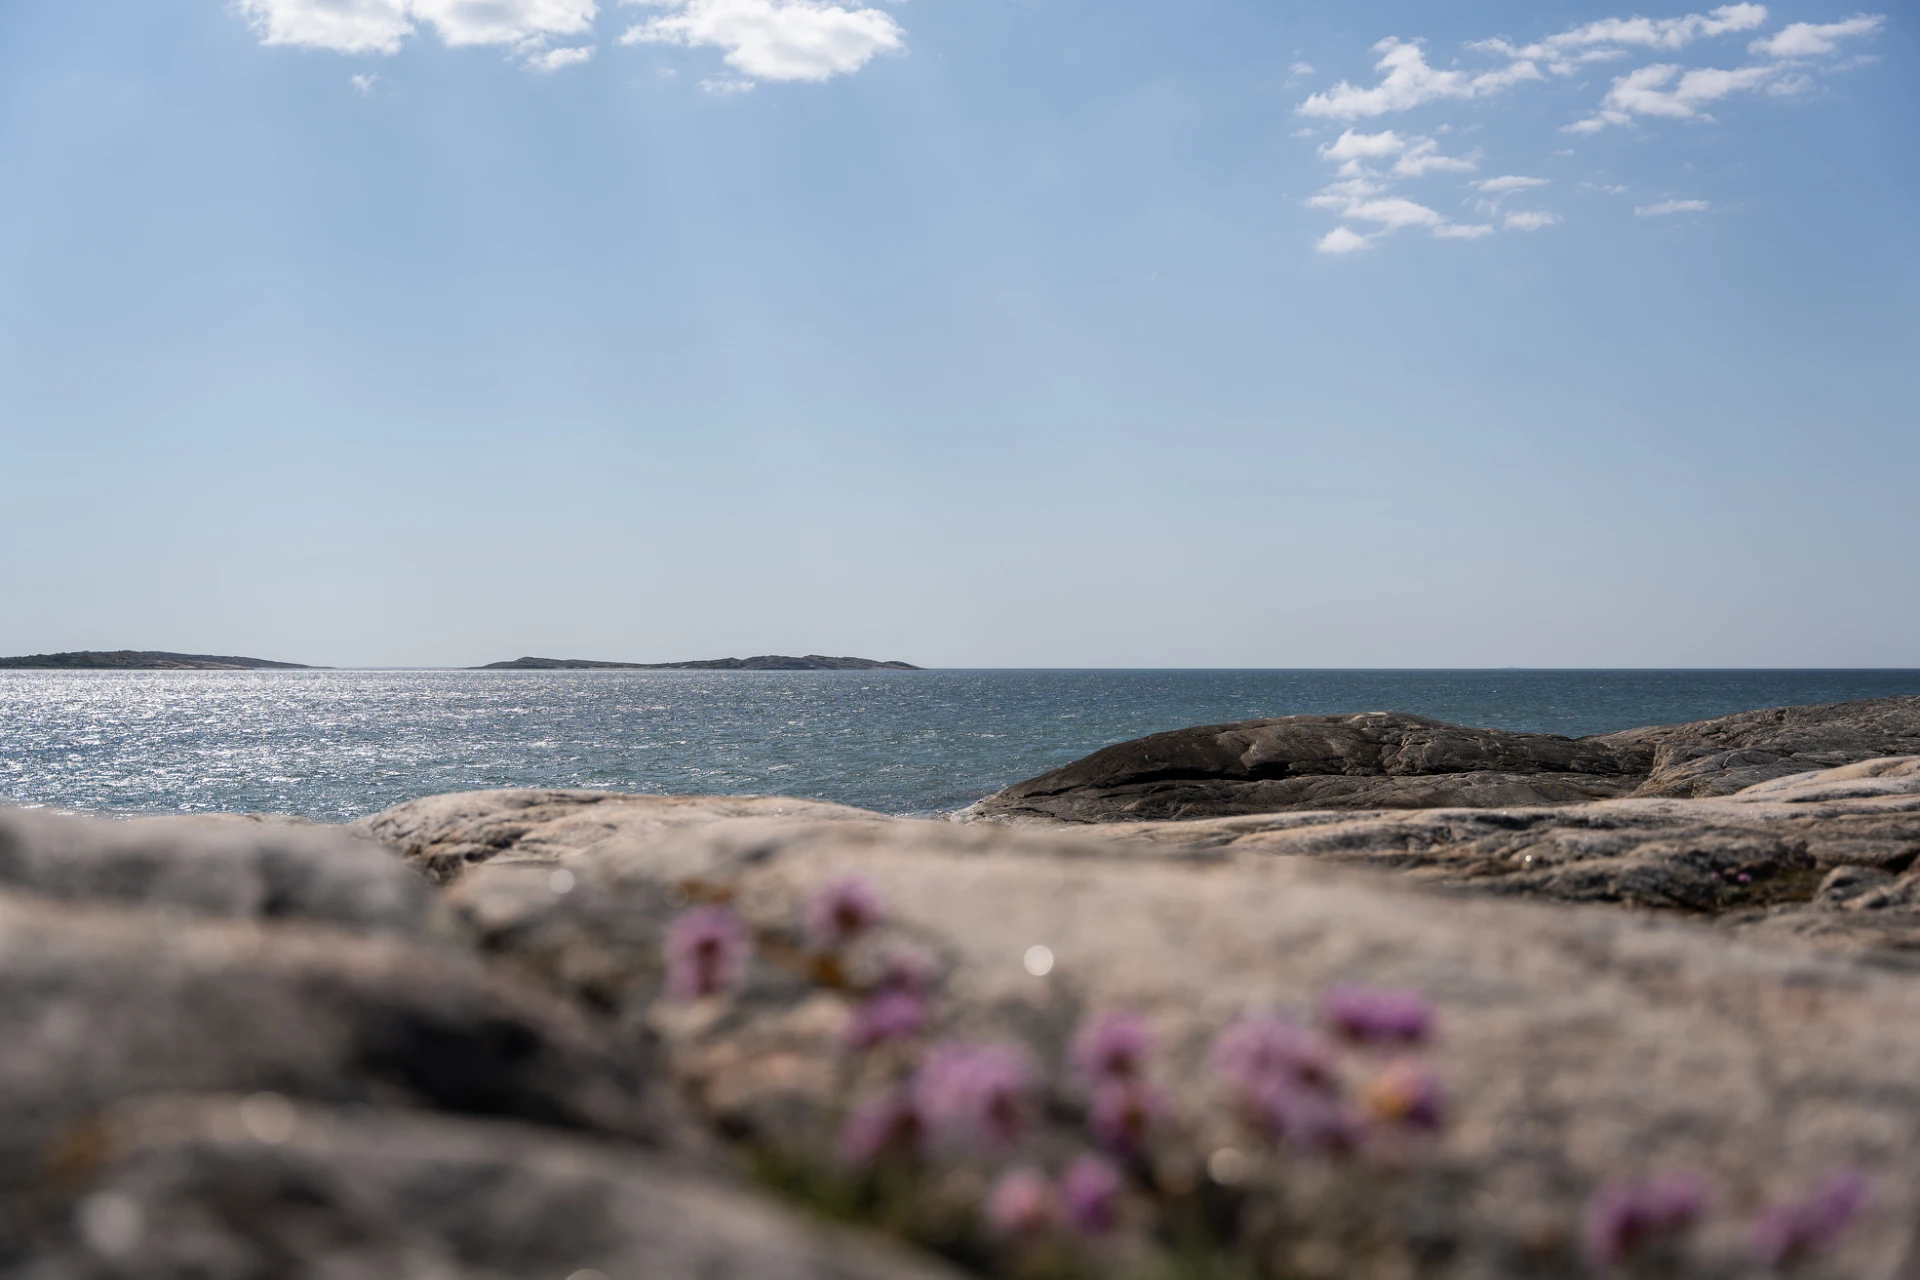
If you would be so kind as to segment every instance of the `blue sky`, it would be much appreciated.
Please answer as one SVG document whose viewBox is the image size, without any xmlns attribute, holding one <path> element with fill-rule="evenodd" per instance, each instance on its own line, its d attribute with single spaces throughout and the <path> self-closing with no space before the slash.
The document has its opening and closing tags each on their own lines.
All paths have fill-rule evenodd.
<svg viewBox="0 0 1920 1280">
<path fill-rule="evenodd" d="M 127 646 L 244 653 L 337 665 L 469 664 L 528 653 L 649 660 L 770 652 L 853 653 L 940 665 L 1303 666 L 1920 665 L 1919 46 L 1910 14 L 1810 0 L 1719 8 L 1164 0 L 653 0 L 17 0 L 0 8 L 0 652 Z"/>
</svg>

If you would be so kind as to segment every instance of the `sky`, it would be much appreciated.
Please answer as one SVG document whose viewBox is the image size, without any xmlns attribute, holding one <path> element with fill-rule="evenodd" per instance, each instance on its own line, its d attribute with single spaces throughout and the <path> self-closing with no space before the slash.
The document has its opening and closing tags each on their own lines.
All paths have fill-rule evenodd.
<svg viewBox="0 0 1920 1280">
<path fill-rule="evenodd" d="M 963 667 L 1920 666 L 1920 14 L 1812 0 L 1722 6 L 1230 0 L 8 0 L 0 26 L 0 654 L 130 646 L 352 666 L 476 664 L 525 654 L 644 661 L 815 651 Z"/>
</svg>

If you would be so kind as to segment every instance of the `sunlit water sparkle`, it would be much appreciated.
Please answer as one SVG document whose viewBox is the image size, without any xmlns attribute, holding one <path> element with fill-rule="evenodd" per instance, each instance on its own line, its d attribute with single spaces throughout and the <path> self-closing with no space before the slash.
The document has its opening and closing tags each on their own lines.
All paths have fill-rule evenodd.
<svg viewBox="0 0 1920 1280">
<path fill-rule="evenodd" d="M 814 797 L 895 813 L 941 813 L 1114 742 L 1163 729 L 1290 713 L 1404 710 L 1461 723 L 1579 735 L 1789 704 L 1920 693 L 1920 671 L 1089 671 L 771 672 L 474 672 L 460 671 L 68 672 L 0 670 L 0 799 L 88 812 L 273 811 L 324 820 L 350 819 L 420 795 L 498 787 L 572 787 L 658 793 L 762 793 Z"/>
</svg>

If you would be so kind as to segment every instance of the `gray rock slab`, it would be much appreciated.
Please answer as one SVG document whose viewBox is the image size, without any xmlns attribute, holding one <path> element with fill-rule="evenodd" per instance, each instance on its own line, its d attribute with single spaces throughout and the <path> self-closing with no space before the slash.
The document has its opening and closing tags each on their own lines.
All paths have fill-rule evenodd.
<svg viewBox="0 0 1920 1280">
<path fill-rule="evenodd" d="M 1438 1003 L 1443 1030 L 1433 1054 L 1453 1118 L 1434 1151 L 1370 1193 L 1386 1217 L 1379 1240 L 1422 1223 L 1420 1248 L 1380 1245 L 1380 1275 L 1501 1276 L 1570 1274 L 1584 1200 L 1609 1176 L 1694 1168 L 1714 1179 L 1727 1223 L 1835 1164 L 1859 1165 L 1874 1181 L 1877 1202 L 1834 1274 L 1888 1278 L 1909 1273 L 1920 1194 L 1920 988 L 1909 974 L 1822 953 L 1787 935 L 1749 941 L 1721 926 L 1680 918 L 1447 892 L 1232 841 L 1197 850 L 1188 843 L 925 822 L 723 820 L 571 842 L 558 825 L 524 831 L 546 865 L 517 865 L 505 856 L 469 870 L 449 894 L 486 944 L 542 981 L 601 1003 L 628 1036 L 658 1038 L 680 1089 L 710 1124 L 752 1147 L 826 1154 L 848 1099 L 872 1084 L 877 1065 L 845 1045 L 855 997 L 812 980 L 799 922 L 804 903 L 837 876 L 859 874 L 885 896 L 891 921 L 876 947 L 910 943 L 934 957 L 935 1035 L 1026 1044 L 1045 1067 L 1047 1102 L 1033 1158 L 1073 1149 L 1086 1102 L 1061 1065 L 1067 1042 L 1088 1013 L 1125 1007 L 1155 1027 L 1168 1109 L 1154 1141 L 1156 1167 L 1204 1181 L 1212 1154 L 1249 1143 L 1206 1062 L 1212 1039 L 1242 1011 L 1275 1007 L 1308 1016 L 1319 994 L 1338 981 L 1419 987 Z M 738 994 L 679 1006 L 659 1000 L 661 932 L 682 905 L 729 900 L 753 928 L 757 956 Z M 1309 1220 L 1288 1265 L 1301 1274 L 1359 1275 L 1359 1262 L 1326 1242 L 1316 1254 Z M 1303 837 L 1328 838 L 1348 814 L 1303 821 Z M 1806 804 L 1906 804 L 1907 791 Z M 1689 1275 L 1742 1275 L 1737 1263 L 1703 1263 Z M 1037 976 L 1023 958 L 1045 946 L 1052 966 Z M 1624 813 L 1706 802 L 1638 801 Z M 1729 1224 L 1713 1240 L 1736 1249 L 1739 1232 Z M 1355 821 L 1415 821 L 1404 813 Z"/>
<path fill-rule="evenodd" d="M 140 905 L 197 915 L 262 920 L 308 920 L 359 931 L 425 938 L 436 930 L 435 897 L 424 878 L 377 841 L 337 828 L 291 821 L 229 817 L 167 817 L 106 821 L 0 807 L 0 891 L 71 901 Z"/>
<path fill-rule="evenodd" d="M 1458 726 L 1400 713 L 1296 716 L 1174 730 L 1111 746 L 1045 774 L 1013 785 L 963 810 L 963 821 L 1095 823 L 1195 819 L 1291 811 L 1450 808 L 1500 808 L 1570 804 L 1628 796 L 1691 797 L 1728 795 L 1756 783 L 1873 758 L 1920 754 L 1920 697 L 1896 697 L 1847 703 L 1777 709 L 1580 739 Z"/>
<path fill-rule="evenodd" d="M 463 951 L 310 926 L 50 903 L 17 895 L 0 895 L 0 1181 L 31 1180 L 96 1112 L 121 1100 L 162 1091 L 269 1091 L 330 1102 L 398 1103 L 632 1135 L 665 1134 L 664 1114 L 642 1087 L 644 1045 L 614 1056 L 593 1026 L 567 1004 Z"/>
<path fill-rule="evenodd" d="M 75 1168 L 20 1229 L 37 1236 L 32 1264 L 8 1272 L 25 1280 L 238 1280 L 294 1276 L 370 1280 L 564 1280 L 571 1276 L 634 1280 L 939 1280 L 954 1274 L 941 1266 L 809 1221 L 765 1199 L 649 1153 L 521 1125 L 371 1108 L 324 1108 L 256 1097 L 160 1098 L 123 1105 L 102 1118 L 84 1166 Z"/>
</svg>

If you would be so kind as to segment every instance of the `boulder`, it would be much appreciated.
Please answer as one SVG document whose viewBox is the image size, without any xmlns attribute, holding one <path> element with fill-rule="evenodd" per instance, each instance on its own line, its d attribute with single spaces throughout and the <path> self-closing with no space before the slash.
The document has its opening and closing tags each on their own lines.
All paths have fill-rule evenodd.
<svg viewBox="0 0 1920 1280">
<path fill-rule="evenodd" d="M 1189 821 L 1119 824 L 1087 829 L 1131 845 L 1143 842 L 1168 850 L 1257 852 L 1397 871 L 1412 877 L 1482 890 L 1554 899 L 1719 912 L 1812 901 L 1830 869 L 1846 867 L 1899 875 L 1920 858 L 1920 756 L 1871 761 L 1764 783 L 1732 796 L 1693 800 L 1627 798 L 1580 805 L 1492 809 L 1442 808 L 1411 811 L 1286 813 Z"/>
<path fill-rule="evenodd" d="M 1897 697 L 1821 706 L 1778 709 L 1581 739 L 1457 726 L 1401 713 L 1295 716 L 1175 730 L 1121 743 L 992 795 L 957 815 L 967 821 L 1093 823 L 1193 819 L 1291 811 L 1511 807 L 1572 804 L 1623 796 L 1722 796 L 1761 781 L 1877 757 L 1920 753 L 1920 697 Z"/>
<path fill-rule="evenodd" d="M 0 807 L 0 891 L 68 901 L 138 905 L 193 915 L 264 921 L 305 920 L 361 932 L 425 938 L 436 928 L 435 898 L 425 878 L 395 859 L 382 843 L 336 828 L 288 820 L 228 817 L 163 817 L 110 822 Z"/>
<path fill-rule="evenodd" d="M 644 1045 L 611 1054 L 595 1028 L 566 1002 L 494 969 L 464 950 L 296 924 L 198 918 L 174 912 L 53 903 L 0 894 L 0 1188 L 30 1184 L 63 1149 L 85 1144 L 88 1118 L 122 1100 L 165 1091 L 274 1092 L 323 1102 L 412 1105 L 657 1140 L 669 1133 L 665 1113 L 645 1087 Z"/>
<path fill-rule="evenodd" d="M 1583 1207 L 1609 1178 L 1693 1169 L 1714 1181 L 1718 1214 L 1688 1253 L 1687 1275 L 1746 1276 L 1744 1218 L 1836 1165 L 1865 1171 L 1876 1206 L 1845 1243 L 1834 1274 L 1891 1279 L 1912 1273 L 1920 1195 L 1920 986 L 1906 973 L 1819 952 L 1784 932 L 1757 945 L 1713 922 L 1461 893 L 1273 852 L 1245 836 L 1209 843 L 1155 833 L 1023 830 L 903 820 L 730 818 L 675 826 L 639 822 L 618 837 L 575 824 L 573 813 L 530 824 L 520 798 L 497 802 L 526 828 L 447 890 L 485 948 L 604 1011 L 617 1039 L 660 1042 L 665 1069 L 697 1112 L 791 1191 L 836 1204 L 846 1174 L 833 1152 L 848 1109 L 912 1068 L 935 1040 L 1024 1047 L 1040 1073 L 1032 1131 L 1001 1157 L 938 1156 L 923 1185 L 929 1198 L 981 1196 L 997 1171 L 1022 1162 L 1055 1169 L 1089 1145 L 1090 1099 L 1068 1064 L 1069 1044 L 1089 1015 L 1127 1009 L 1147 1020 L 1157 1046 L 1150 1073 L 1163 1097 L 1145 1154 L 1129 1169 L 1131 1195 L 1213 1227 L 1267 1275 L 1563 1276 L 1576 1270 Z M 1236 1109 L 1209 1056 L 1220 1033 L 1249 1011 L 1282 1010 L 1310 1024 L 1317 1001 L 1335 983 L 1422 989 L 1437 1005 L 1441 1032 L 1429 1058 L 1443 1084 L 1448 1122 L 1440 1135 L 1352 1166 L 1269 1151 Z M 750 929 L 755 953 L 737 990 L 685 1003 L 663 998 L 662 947 L 671 922 L 694 905 L 728 903 Z M 853 1048 L 848 1032 L 892 948 L 924 953 L 930 1026 L 878 1051 Z M 1752 811 L 1863 804 L 1909 813 L 1906 775 L 1889 768 L 1733 802 L 1638 801 L 1626 813 L 1701 803 Z M 884 900 L 887 923 L 844 954 L 822 957 L 802 926 L 810 901 L 851 875 Z M 1296 830 L 1325 836 L 1350 815 L 1319 815 Z M 459 797 L 467 822 L 487 824 L 489 800 Z M 1360 1083 L 1380 1064 L 1360 1055 L 1339 1068 Z M 939 1243 L 938 1229 L 909 1218 L 908 1233 Z M 1095 1274 L 1126 1274 L 1111 1258 Z"/>
<path fill-rule="evenodd" d="M 547 861 L 560 852 L 695 827 L 721 819 L 746 818 L 813 820 L 885 821 L 882 815 L 829 803 L 779 797 L 652 796 L 577 790 L 505 790 L 441 795 L 403 804 L 358 821 L 349 829 L 384 844 L 437 883 L 452 880 L 468 867 L 500 858 L 509 861 Z"/>
<path fill-rule="evenodd" d="M 258 1094 L 247 1097 L 156 1098 L 121 1105 L 102 1117 L 85 1158 L 62 1171 L 58 1196 L 15 1230 L 32 1241 L 33 1262 L 7 1273 L 28 1280 L 258 1280 L 269 1276 L 353 1277 L 357 1280 L 591 1280 L 595 1277 L 673 1280 L 941 1280 L 949 1270 L 805 1220 L 763 1198 L 649 1153 L 522 1125 L 365 1107 L 325 1108 Z"/>
</svg>

